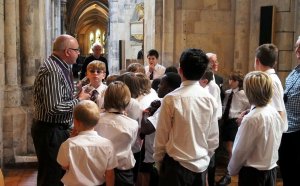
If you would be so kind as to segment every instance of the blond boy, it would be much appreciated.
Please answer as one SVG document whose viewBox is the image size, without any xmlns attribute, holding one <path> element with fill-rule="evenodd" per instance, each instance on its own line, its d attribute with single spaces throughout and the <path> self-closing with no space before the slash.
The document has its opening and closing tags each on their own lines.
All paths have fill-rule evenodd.
<svg viewBox="0 0 300 186">
<path fill-rule="evenodd" d="M 117 161 L 111 141 L 108 140 L 98 135 L 94 128 L 100 118 L 98 105 L 88 99 L 77 104 L 74 109 L 74 128 L 79 132 L 77 136 L 67 139 L 60 147 L 57 158 L 57 162 L 67 171 L 61 181 L 66 185 L 100 185 L 104 184 L 112 186 L 114 185 L 114 173 L 113 169 L 117 166 Z"/>
</svg>

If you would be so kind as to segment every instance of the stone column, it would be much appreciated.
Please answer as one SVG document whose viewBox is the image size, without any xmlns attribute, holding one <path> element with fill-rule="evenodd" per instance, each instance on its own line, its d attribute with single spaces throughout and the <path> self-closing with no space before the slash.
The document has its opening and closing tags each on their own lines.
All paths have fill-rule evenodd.
<svg viewBox="0 0 300 186">
<path fill-rule="evenodd" d="M 66 33 L 65 22 L 66 10 L 66 6 L 67 0 L 61 0 L 61 33 Z"/>
<path fill-rule="evenodd" d="M 4 62 L 5 64 L 4 53 L 4 0 L 0 0 L 0 168 L 2 168 L 3 156 L 3 121 L 3 117 L 2 115 L 4 107 L 4 95 L 5 77 L 5 67 Z"/>
<path fill-rule="evenodd" d="M 120 2 L 113 0 L 109 0 L 109 13 L 110 17 L 109 22 L 110 20 L 109 27 L 108 46 L 108 65 L 111 72 L 109 73 L 117 73 L 119 70 L 119 33 L 116 31 L 120 29 L 120 30 L 123 28 L 119 28 L 118 23 L 118 11 L 119 13 L 118 4 Z"/>
<path fill-rule="evenodd" d="M 33 0 L 23 0 L 21 1 L 20 2 L 20 35 L 21 35 L 20 39 L 21 39 L 20 45 L 21 50 L 20 51 L 21 55 L 22 73 L 22 84 L 28 86 L 32 86 L 34 82 L 35 76 L 35 71 L 34 50 L 34 39 L 33 35 L 34 35 L 33 29 L 34 31 L 33 14 L 34 16 L 33 9 Z"/>
<path fill-rule="evenodd" d="M 163 64 L 166 68 L 167 67 L 174 64 L 173 63 L 174 58 L 173 57 L 175 41 L 174 43 L 175 36 L 174 33 L 175 29 L 174 24 L 175 14 L 174 16 L 175 6 L 175 0 L 164 0 L 163 3 L 163 26 L 162 45 L 162 52 L 161 56 L 162 66 Z"/>
<path fill-rule="evenodd" d="M 19 74 L 18 75 L 17 60 L 17 48 L 16 44 L 17 42 L 17 38 L 16 27 L 17 23 L 16 18 L 17 20 L 16 13 L 16 1 L 18 0 L 8 0 L 10 1 L 5 1 L 5 22 L 4 26 L 5 30 L 5 67 L 6 81 L 6 85 L 10 87 L 16 87 L 18 84 L 17 78 Z M 8 106 L 17 106 L 21 104 L 15 102 Z M 6 99 L 7 102 L 11 101 Z"/>
<path fill-rule="evenodd" d="M 248 64 L 252 61 L 248 61 L 249 57 L 249 39 L 250 17 L 250 9 L 251 1 L 249 0 L 236 0 L 235 22 L 235 28 L 234 49 L 234 69 L 242 71 L 244 73 L 248 72 Z M 254 56 L 253 58 L 253 64 L 254 62 Z"/>
</svg>

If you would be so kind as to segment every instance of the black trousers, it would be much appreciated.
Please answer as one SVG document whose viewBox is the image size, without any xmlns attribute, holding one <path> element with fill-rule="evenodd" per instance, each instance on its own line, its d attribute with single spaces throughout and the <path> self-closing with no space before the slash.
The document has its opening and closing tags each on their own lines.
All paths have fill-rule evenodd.
<svg viewBox="0 0 300 186">
<path fill-rule="evenodd" d="M 208 186 L 214 186 L 215 184 L 215 179 L 216 163 L 216 157 L 215 157 L 216 155 L 215 154 L 211 157 L 209 165 L 207 171 L 208 169 L 207 181 L 208 179 Z"/>
<path fill-rule="evenodd" d="M 252 167 L 242 167 L 242 168 L 239 173 L 239 178 L 238 185 L 241 186 L 275 186 L 276 184 L 276 180 L 277 172 L 276 167 L 270 170 L 266 170 L 262 171 L 254 168 Z"/>
<path fill-rule="evenodd" d="M 118 186 L 134 186 L 134 176 L 133 169 L 125 170 L 121 170 L 116 168 L 114 169 L 115 177 L 115 184 L 113 185 Z"/>
<path fill-rule="evenodd" d="M 61 167 L 56 161 L 58 152 L 60 146 L 69 136 L 68 126 L 65 126 L 61 124 L 53 124 L 47 123 L 40 121 L 34 120 L 31 130 L 31 133 L 38 160 L 38 167 L 37 186 L 59 186 L 64 184 L 60 181 L 63 176 L 65 172 Z"/>
<path fill-rule="evenodd" d="M 171 157 L 166 154 L 162 162 L 162 164 L 159 173 L 159 185 L 162 186 L 166 186 L 170 185 L 175 186 L 205 186 L 206 184 L 206 171 L 199 173 L 193 172 L 180 165 L 180 163 L 176 161 Z"/>
<path fill-rule="evenodd" d="M 282 177 L 284 186 L 292 186 L 299 185 L 299 183 L 300 171 L 294 171 L 293 167 L 294 168 L 298 169 L 300 166 L 300 131 L 296 131 L 298 132 L 284 133 L 281 140 L 281 144 L 279 150 L 279 164 L 280 170 Z"/>
</svg>

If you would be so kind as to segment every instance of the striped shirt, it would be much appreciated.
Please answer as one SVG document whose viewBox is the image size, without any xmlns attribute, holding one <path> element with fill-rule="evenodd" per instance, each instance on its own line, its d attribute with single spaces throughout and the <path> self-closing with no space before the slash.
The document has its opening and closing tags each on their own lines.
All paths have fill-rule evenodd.
<svg viewBox="0 0 300 186">
<path fill-rule="evenodd" d="M 34 84 L 34 105 L 35 109 L 34 118 L 40 121 L 51 123 L 64 124 L 71 124 L 72 120 L 73 113 L 72 115 L 73 108 L 79 101 L 78 99 L 74 99 L 73 92 L 73 87 L 71 77 L 63 73 L 71 73 L 71 67 L 67 64 L 55 56 L 53 55 L 44 61 L 39 70 L 36 78 Z"/>
<path fill-rule="evenodd" d="M 288 76 L 286 79 L 286 84 L 285 95 L 286 93 L 288 99 L 285 103 L 288 121 L 288 131 L 286 132 L 295 132 L 300 130 L 300 81 L 300 65 L 298 65 Z"/>
</svg>

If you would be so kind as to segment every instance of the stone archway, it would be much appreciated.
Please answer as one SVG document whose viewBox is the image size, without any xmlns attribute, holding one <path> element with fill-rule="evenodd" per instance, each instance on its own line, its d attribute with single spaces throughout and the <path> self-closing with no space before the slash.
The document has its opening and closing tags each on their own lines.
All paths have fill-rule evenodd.
<svg viewBox="0 0 300 186">
<path fill-rule="evenodd" d="M 69 0 L 66 5 L 65 26 L 68 34 L 73 35 L 77 38 L 82 51 L 82 55 L 88 55 L 90 47 L 89 39 L 89 35 L 90 31 L 94 31 L 99 29 L 103 32 L 107 33 L 109 14 L 108 4 L 108 0 L 97 0 L 87 1 Z"/>
</svg>

